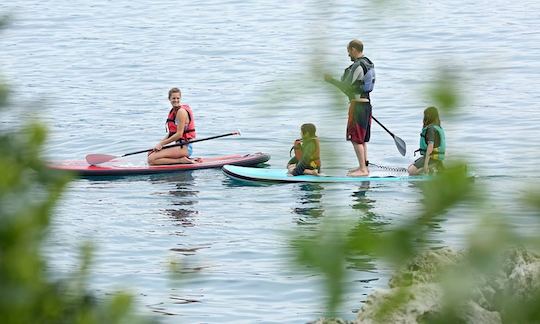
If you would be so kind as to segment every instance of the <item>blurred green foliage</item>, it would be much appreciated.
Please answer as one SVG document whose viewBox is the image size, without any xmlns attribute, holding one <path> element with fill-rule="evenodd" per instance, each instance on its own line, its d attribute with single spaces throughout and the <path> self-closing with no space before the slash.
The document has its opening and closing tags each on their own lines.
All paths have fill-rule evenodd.
<svg viewBox="0 0 540 324">
<path fill-rule="evenodd" d="M 435 80 L 431 83 L 429 85 L 426 92 L 428 96 L 428 100 L 441 110 L 442 113 L 446 113 L 448 115 L 452 114 L 461 103 L 460 89 L 458 87 L 456 80 L 463 80 L 463 76 L 458 73 L 445 68 L 439 68 Z"/>
<path fill-rule="evenodd" d="M 52 279 L 40 250 L 46 236 L 53 209 L 69 180 L 69 176 L 49 171 L 39 154 L 46 138 L 46 129 L 37 122 L 25 123 L 25 128 L 17 132 L 0 131 L 0 320 L 3 324 L 20 323 L 143 323 L 151 320 L 133 315 L 131 296 L 121 293 L 105 298 L 97 298 L 88 292 L 86 283 L 91 257 L 92 247 L 83 243 L 81 250 L 82 261 L 79 270 L 68 278 L 62 279 Z M 0 80 L 0 116 L 8 107 L 8 86 Z M 5 25 L 6 19 L 0 19 L 0 26 Z"/>
<path fill-rule="evenodd" d="M 469 300 L 473 289 L 481 290 L 486 278 L 505 272 L 505 266 L 501 260 L 501 253 L 515 247 L 524 247 L 530 251 L 536 251 L 540 248 L 539 240 L 516 233 L 506 219 L 491 208 L 484 188 L 472 178 L 466 161 L 453 161 L 441 172 L 428 181 L 419 184 L 422 195 L 422 208 L 414 215 L 406 216 L 406 221 L 383 231 L 361 218 L 357 224 L 348 228 L 337 217 L 327 219 L 317 232 L 308 237 L 303 234 L 291 234 L 291 245 L 297 266 L 306 267 L 322 275 L 327 298 L 326 315 L 332 318 L 343 299 L 347 281 L 347 260 L 354 256 L 362 255 L 389 263 L 392 269 L 401 269 L 409 262 L 431 248 L 428 243 L 433 227 L 448 210 L 467 204 L 473 211 L 470 216 L 479 222 L 467 241 L 462 260 L 451 267 L 437 270 L 444 296 L 441 312 L 424 319 L 425 323 L 451 323 L 462 322 L 465 301 Z M 535 290 L 526 297 L 518 295 L 511 291 L 497 295 L 499 309 L 503 322 L 523 323 L 540 321 L 540 312 L 537 307 L 540 300 L 540 284 L 535 284 Z M 427 91 L 431 102 L 441 109 L 442 116 L 452 117 L 461 103 L 455 75 L 443 69 Z M 411 293 L 407 287 L 401 287 L 393 292 L 378 308 L 376 320 L 382 323 L 388 322 L 388 315 L 403 304 Z M 523 201 L 537 214 L 540 209 L 540 195 L 536 189 L 525 194 Z M 531 278 L 537 283 L 539 278 Z"/>
</svg>

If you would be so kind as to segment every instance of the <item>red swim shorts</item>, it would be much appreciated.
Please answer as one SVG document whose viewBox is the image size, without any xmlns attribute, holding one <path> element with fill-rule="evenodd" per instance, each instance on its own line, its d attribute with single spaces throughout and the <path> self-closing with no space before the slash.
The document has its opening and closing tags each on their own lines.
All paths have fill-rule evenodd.
<svg viewBox="0 0 540 324">
<path fill-rule="evenodd" d="M 347 131 L 346 136 L 348 140 L 358 144 L 368 143 L 370 139 L 371 117 L 372 111 L 372 105 L 368 102 L 363 102 L 351 101 L 349 108 L 349 115 L 347 127 Z"/>
</svg>

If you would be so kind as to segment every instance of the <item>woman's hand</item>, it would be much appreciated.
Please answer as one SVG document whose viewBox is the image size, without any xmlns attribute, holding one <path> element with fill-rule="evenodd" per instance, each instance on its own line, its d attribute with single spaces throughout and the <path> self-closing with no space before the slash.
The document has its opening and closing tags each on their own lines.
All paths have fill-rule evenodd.
<svg viewBox="0 0 540 324">
<path fill-rule="evenodd" d="M 160 151 L 163 147 L 164 146 L 160 143 L 159 143 L 154 147 L 154 151 Z"/>
</svg>

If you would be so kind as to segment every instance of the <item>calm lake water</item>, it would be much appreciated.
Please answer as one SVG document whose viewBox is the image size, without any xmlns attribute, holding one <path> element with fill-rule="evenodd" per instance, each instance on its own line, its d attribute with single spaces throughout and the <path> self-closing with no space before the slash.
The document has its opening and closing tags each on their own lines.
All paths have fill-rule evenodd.
<svg viewBox="0 0 540 324">
<path fill-rule="evenodd" d="M 196 144 L 195 155 L 204 156 L 263 151 L 271 154 L 270 167 L 283 167 L 289 157 L 289 149 L 303 122 L 315 122 L 323 145 L 324 167 L 336 173 L 354 166 L 353 148 L 345 141 L 346 101 L 321 81 L 325 71 L 338 77 L 349 63 L 345 46 L 353 37 L 365 41 L 365 54 L 375 62 L 378 81 L 373 95 L 374 115 L 408 144 L 408 155 L 401 158 L 391 137 L 374 123 L 368 159 L 379 164 L 404 167 L 413 161 L 424 108 L 431 103 L 425 94 L 441 65 L 458 72 L 461 97 L 460 108 L 454 115 L 443 115 L 450 158 L 466 158 L 493 199 L 492 203 L 518 230 L 536 232 L 539 226 L 517 199 L 531 184 L 538 181 L 540 76 L 540 1 L 473 1 L 384 1 L 329 2 L 307 1 L 202 1 L 33 1 L 22 0 L 0 4 L 0 13 L 9 13 L 13 20 L 0 36 L 0 72 L 12 87 L 15 110 L 2 115 L 2 128 L 19 127 L 26 118 L 43 120 L 51 134 L 44 153 L 49 160 L 81 159 L 88 153 L 121 154 L 151 147 L 164 135 L 163 123 L 168 111 L 167 90 L 175 85 L 183 90 L 183 98 L 195 111 L 199 138 L 240 130 L 244 135 Z M 311 233 L 332 216 L 353 223 L 366 220 L 381 230 L 410 218 L 421 205 L 421 191 L 415 183 L 397 183 L 249 186 L 227 179 L 219 170 L 205 170 L 169 175 L 74 181 L 58 206 L 45 252 L 49 257 L 53 273 L 60 276 L 77 268 L 79 244 L 91 240 L 96 248 L 90 288 L 102 295 L 125 288 L 136 296 L 139 311 L 171 323 L 302 323 L 321 317 L 325 306 L 320 276 L 289 265 L 288 234 Z M 349 264 L 348 293 L 338 315 L 350 320 L 373 288 L 385 287 L 392 269 L 374 259 Z M 468 205 L 451 210 L 434 225 L 433 245 L 461 246 L 476 222 Z M 170 280 L 169 261 L 181 260 L 186 276 L 177 281 Z"/>
</svg>

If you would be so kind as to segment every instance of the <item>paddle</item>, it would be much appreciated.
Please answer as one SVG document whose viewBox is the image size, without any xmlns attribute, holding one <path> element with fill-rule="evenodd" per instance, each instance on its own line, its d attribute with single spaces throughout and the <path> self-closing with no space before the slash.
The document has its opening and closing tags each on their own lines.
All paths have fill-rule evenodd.
<svg viewBox="0 0 540 324">
<path fill-rule="evenodd" d="M 402 139 L 395 135 L 390 131 L 381 123 L 374 117 L 372 115 L 372 119 L 376 121 L 382 128 L 392 136 L 395 142 L 395 144 L 398 150 L 402 156 L 405 156 L 406 152 L 406 144 Z"/>
<path fill-rule="evenodd" d="M 324 76 L 324 80 L 338 88 L 339 90 L 349 97 L 349 99 L 353 99 L 355 94 L 353 88 L 349 85 L 333 78 L 327 74 Z M 392 136 L 394 140 L 398 150 L 403 157 L 406 153 L 406 143 L 400 138 L 396 136 L 391 132 L 382 124 L 374 117 L 372 116 L 373 119 L 386 131 Z"/>
<path fill-rule="evenodd" d="M 141 150 L 124 154 L 120 156 L 109 155 L 105 154 L 88 154 L 86 157 L 86 161 L 91 165 L 95 165 L 107 162 L 117 158 L 120 158 L 141 153 L 153 151 L 153 147 L 152 149 Z M 179 146 L 183 146 L 192 143 L 205 141 L 233 135 L 242 135 L 238 129 L 237 131 L 225 134 L 199 139 L 197 139 L 185 142 L 172 144 L 173 145 L 164 146 L 163 149 Z"/>
</svg>

